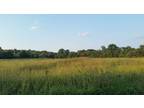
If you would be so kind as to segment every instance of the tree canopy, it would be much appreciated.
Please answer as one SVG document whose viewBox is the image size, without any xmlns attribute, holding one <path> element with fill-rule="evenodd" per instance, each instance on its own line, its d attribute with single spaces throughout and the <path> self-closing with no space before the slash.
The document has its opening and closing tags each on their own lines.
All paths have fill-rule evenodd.
<svg viewBox="0 0 144 108">
<path fill-rule="evenodd" d="M 79 50 L 75 52 L 73 51 L 69 51 L 68 49 L 64 50 L 66 49 L 59 49 L 59 50 L 56 54 L 55 52 L 43 51 L 27 50 L 8 49 L 2 49 L 2 47 L 0 47 L 0 59 L 21 58 L 65 58 L 82 57 L 94 57 L 98 58 L 115 57 L 144 57 L 144 45 L 141 45 L 137 48 L 133 48 L 129 46 L 123 47 L 119 47 L 115 44 L 109 44 L 107 47 L 103 46 L 102 45 L 101 49 L 95 50 L 96 49 Z"/>
</svg>

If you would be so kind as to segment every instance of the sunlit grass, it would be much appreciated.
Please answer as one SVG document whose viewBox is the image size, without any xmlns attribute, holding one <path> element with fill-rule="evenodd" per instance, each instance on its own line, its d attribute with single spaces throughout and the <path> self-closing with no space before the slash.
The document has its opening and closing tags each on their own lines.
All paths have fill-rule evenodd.
<svg viewBox="0 0 144 108">
<path fill-rule="evenodd" d="M 75 58 L 71 59 L 26 59 L 4 60 L 0 60 L 0 94 L 144 94 L 144 58 L 89 58 Z"/>
</svg>

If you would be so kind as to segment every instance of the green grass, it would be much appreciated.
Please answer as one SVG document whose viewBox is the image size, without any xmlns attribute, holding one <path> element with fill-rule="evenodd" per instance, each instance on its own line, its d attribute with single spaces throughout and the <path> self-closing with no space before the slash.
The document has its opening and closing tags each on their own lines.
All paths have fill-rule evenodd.
<svg viewBox="0 0 144 108">
<path fill-rule="evenodd" d="M 0 94 L 3 95 L 44 95 L 53 94 L 55 95 L 59 94 L 61 95 L 66 94 L 73 95 L 71 94 L 77 95 L 81 95 L 86 94 L 84 95 L 99 94 L 105 95 L 118 94 L 144 94 L 144 58 L 101 58 L 95 59 L 97 58 L 75 58 L 71 59 L 27 59 L 5 60 L 0 60 Z"/>
</svg>

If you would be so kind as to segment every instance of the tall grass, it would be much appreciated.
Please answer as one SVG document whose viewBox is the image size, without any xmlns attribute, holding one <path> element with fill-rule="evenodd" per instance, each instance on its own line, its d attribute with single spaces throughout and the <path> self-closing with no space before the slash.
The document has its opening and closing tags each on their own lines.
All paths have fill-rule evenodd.
<svg viewBox="0 0 144 108">
<path fill-rule="evenodd" d="M 106 58 L 102 59 L 98 58 L 99 59 L 91 58 L 75 58 L 71 59 L 30 59 L 4 60 L 0 60 L 0 94 L 5 95 L 12 95 L 16 94 L 25 95 L 36 95 L 59 94 L 144 94 L 144 58 Z"/>
</svg>

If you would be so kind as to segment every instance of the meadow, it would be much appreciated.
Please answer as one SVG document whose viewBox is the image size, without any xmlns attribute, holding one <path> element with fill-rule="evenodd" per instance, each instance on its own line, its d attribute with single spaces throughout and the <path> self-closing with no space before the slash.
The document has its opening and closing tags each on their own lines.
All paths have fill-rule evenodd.
<svg viewBox="0 0 144 108">
<path fill-rule="evenodd" d="M 13 59 L 9 60 L 3 59 L 0 60 L 0 94 L 3 95 L 111 95 L 140 94 L 144 94 L 144 58 L 73 58 L 71 59 Z"/>
</svg>

